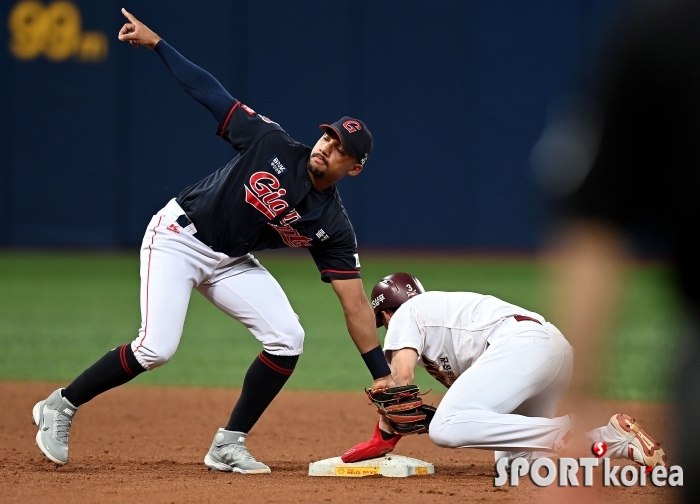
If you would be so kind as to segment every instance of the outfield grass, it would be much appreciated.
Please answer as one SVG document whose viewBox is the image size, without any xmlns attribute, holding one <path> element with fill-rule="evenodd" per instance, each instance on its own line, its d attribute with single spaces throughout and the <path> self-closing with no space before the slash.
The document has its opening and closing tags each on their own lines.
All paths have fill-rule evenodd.
<svg viewBox="0 0 700 504">
<path fill-rule="evenodd" d="M 0 253 L 0 379 L 68 382 L 111 348 L 134 339 L 140 324 L 138 252 L 120 254 Z M 672 373 L 676 345 L 677 305 L 666 281 L 666 270 L 660 266 L 632 266 L 620 318 L 611 333 L 603 391 L 606 396 L 623 399 L 662 400 L 668 399 L 668 378 Z M 360 390 L 372 380 L 346 331 L 341 307 L 330 285 L 322 283 L 312 260 L 305 254 L 260 254 L 259 258 L 283 286 L 306 331 L 305 352 L 287 387 L 301 389 Z M 219 386 L 240 386 L 246 369 L 261 347 L 242 325 L 221 313 L 195 291 L 192 296 L 180 346 L 174 358 L 164 367 L 140 376 L 135 383 Z M 436 256 L 396 256 L 365 255 L 362 259 L 365 288 L 370 288 L 376 280 L 393 271 L 409 271 L 420 278 L 427 290 L 467 290 L 491 294 L 549 317 L 542 298 L 542 270 L 534 259 L 498 260 Z M 425 387 L 443 388 L 425 373 L 419 371 L 416 382 Z"/>
</svg>

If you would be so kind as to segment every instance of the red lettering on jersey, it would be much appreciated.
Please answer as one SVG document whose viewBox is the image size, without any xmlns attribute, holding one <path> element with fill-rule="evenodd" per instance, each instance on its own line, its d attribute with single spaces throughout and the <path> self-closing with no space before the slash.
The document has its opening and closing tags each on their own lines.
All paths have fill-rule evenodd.
<svg viewBox="0 0 700 504">
<path fill-rule="evenodd" d="M 289 223 L 295 222 L 295 221 L 300 219 L 301 217 L 295 209 L 291 211 L 281 219 L 281 222 L 286 224 Z"/>
<path fill-rule="evenodd" d="M 286 190 L 280 187 L 279 180 L 272 174 L 265 172 L 255 172 L 250 179 L 250 183 L 251 189 L 245 186 L 245 200 L 263 214 L 269 219 L 273 219 L 288 208 L 288 203 L 280 198 L 286 194 Z"/>
<path fill-rule="evenodd" d="M 292 228 L 290 224 L 300 219 L 301 217 L 296 210 L 292 210 L 282 218 L 279 225 L 275 225 L 271 223 L 267 223 L 278 232 L 285 243 L 290 247 L 306 247 L 311 246 L 311 239 L 301 235 L 297 230 Z"/>
<path fill-rule="evenodd" d="M 272 174 L 265 172 L 256 172 L 251 176 L 250 181 L 251 186 L 258 196 L 262 196 L 270 193 L 274 190 L 278 189 L 280 186 L 279 180 Z M 282 195 L 287 192 L 282 188 Z M 269 181 L 269 184 L 265 184 L 265 181 Z"/>
<path fill-rule="evenodd" d="M 350 133 L 352 133 L 361 130 L 361 125 L 358 121 L 354 120 L 348 120 L 343 123 L 344 128 Z"/>
<path fill-rule="evenodd" d="M 263 214 L 269 219 L 275 218 L 275 214 L 260 201 L 250 190 L 247 186 L 244 186 L 246 195 L 245 198 L 246 202 L 250 204 Z"/>
<path fill-rule="evenodd" d="M 275 225 L 271 223 L 267 223 L 278 232 L 287 246 L 292 247 L 307 247 L 311 246 L 312 239 L 300 234 L 296 229 L 292 228 L 290 224 L 287 223 L 279 225 Z"/>
</svg>

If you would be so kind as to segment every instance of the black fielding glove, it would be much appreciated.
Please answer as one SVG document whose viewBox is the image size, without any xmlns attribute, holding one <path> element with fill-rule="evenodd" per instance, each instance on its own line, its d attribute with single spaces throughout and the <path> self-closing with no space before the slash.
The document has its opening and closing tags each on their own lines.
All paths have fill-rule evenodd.
<svg viewBox="0 0 700 504">
<path fill-rule="evenodd" d="M 407 385 L 374 391 L 365 389 L 370 400 L 377 408 L 378 413 L 385 415 L 395 432 L 404 435 L 428 433 L 430 423 L 437 408 L 423 403 L 418 385 Z"/>
</svg>

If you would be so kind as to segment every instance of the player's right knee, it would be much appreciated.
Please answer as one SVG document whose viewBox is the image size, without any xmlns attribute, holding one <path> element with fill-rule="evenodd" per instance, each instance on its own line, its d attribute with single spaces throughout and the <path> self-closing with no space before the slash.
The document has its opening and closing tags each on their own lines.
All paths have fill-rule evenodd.
<svg viewBox="0 0 700 504">
<path fill-rule="evenodd" d="M 161 349 L 155 350 L 146 346 L 140 345 L 134 351 L 134 355 L 141 365 L 148 370 L 152 370 L 165 364 L 171 359 L 174 354 L 176 349 Z"/>
<path fill-rule="evenodd" d="M 297 320 L 289 322 L 285 327 L 277 329 L 275 338 L 271 341 L 267 341 L 263 340 L 263 346 L 266 351 L 272 354 L 281 355 L 298 355 L 302 353 L 305 334 L 304 330 Z"/>
<path fill-rule="evenodd" d="M 444 405 L 441 404 L 438 408 L 429 426 L 429 437 L 432 442 L 439 446 L 445 447 L 449 447 L 449 437 L 446 433 L 446 425 L 444 421 Z"/>
<path fill-rule="evenodd" d="M 430 425 L 429 436 L 430 440 L 435 444 L 442 447 L 450 448 L 455 447 L 454 443 L 449 434 L 449 430 L 445 425 L 441 423 L 433 425 L 437 423 L 433 421 Z"/>
<path fill-rule="evenodd" d="M 305 332 L 302 326 L 298 322 L 293 332 L 292 339 L 295 343 L 294 347 L 298 347 L 301 351 L 303 348 L 303 344 L 305 337 Z"/>
<path fill-rule="evenodd" d="M 450 410 L 444 411 L 439 410 L 443 406 L 441 403 L 430 425 L 429 432 L 429 436 L 432 442 L 439 446 L 449 448 L 456 448 L 483 445 L 486 433 L 481 427 L 492 418 L 495 414 L 487 411 L 477 409 L 462 411 L 459 414 L 459 421 L 446 421 L 445 418 L 451 419 Z M 447 412 L 447 417 L 443 416 Z"/>
</svg>

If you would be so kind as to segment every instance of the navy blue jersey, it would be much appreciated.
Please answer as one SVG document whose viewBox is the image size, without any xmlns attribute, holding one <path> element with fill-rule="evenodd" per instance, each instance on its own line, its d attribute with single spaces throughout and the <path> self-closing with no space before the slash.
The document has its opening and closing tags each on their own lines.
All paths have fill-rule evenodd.
<svg viewBox="0 0 700 504">
<path fill-rule="evenodd" d="M 226 165 L 199 182 L 183 190 L 176 199 L 197 229 L 197 236 L 214 250 L 236 257 L 254 251 L 286 247 L 307 247 L 316 263 L 323 280 L 327 282 L 332 278 L 360 278 L 360 271 L 355 234 L 335 186 L 321 192 L 314 189 L 307 168 L 312 148 L 295 141 L 276 123 L 235 99 L 219 123 L 217 134 L 232 144 L 239 154 Z"/>
</svg>

